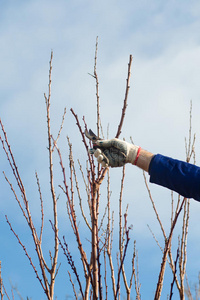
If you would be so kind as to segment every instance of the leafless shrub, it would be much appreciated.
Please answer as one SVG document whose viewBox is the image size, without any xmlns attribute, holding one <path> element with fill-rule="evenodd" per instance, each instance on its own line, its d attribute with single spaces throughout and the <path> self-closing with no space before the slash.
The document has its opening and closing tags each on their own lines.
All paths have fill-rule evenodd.
<svg viewBox="0 0 200 300">
<path fill-rule="evenodd" d="M 51 102 L 51 80 L 53 53 L 51 53 L 49 74 L 48 95 L 44 94 L 46 109 L 50 187 L 53 218 L 51 222 L 52 230 L 52 249 L 49 250 L 50 266 L 47 262 L 47 258 L 43 256 L 43 243 L 44 221 L 45 215 L 43 198 L 38 174 L 36 173 L 36 179 L 40 203 L 41 222 L 40 230 L 36 230 L 29 206 L 29 200 L 16 162 L 3 124 L 0 119 L 1 132 L 0 139 L 7 159 L 17 185 L 17 190 L 4 172 L 4 176 L 9 186 L 30 231 L 35 249 L 35 257 L 30 255 L 26 245 L 22 243 L 20 236 L 14 229 L 12 224 L 6 215 L 6 220 L 12 232 L 26 255 L 40 285 L 45 294 L 47 299 L 52 300 L 56 297 L 54 292 L 56 277 L 59 271 L 58 260 L 59 245 L 69 265 L 71 272 L 68 270 L 69 282 L 72 287 L 75 299 L 112 299 L 121 299 L 122 285 L 126 293 L 126 299 L 130 300 L 133 293 L 137 300 L 141 300 L 138 264 L 138 255 L 135 241 L 132 259 L 130 277 L 126 274 L 125 266 L 131 227 L 127 223 L 128 205 L 125 212 L 122 211 L 122 204 L 125 175 L 125 167 L 122 168 L 121 186 L 119 197 L 119 232 L 117 268 L 114 260 L 115 254 L 113 248 L 114 222 L 114 214 L 111 210 L 110 200 L 111 196 L 110 177 L 109 169 L 101 167 L 94 159 L 88 150 L 92 145 L 86 138 L 84 132 L 88 127 L 84 116 L 82 122 L 71 107 L 71 111 L 79 131 L 83 147 L 87 157 L 86 172 L 78 159 L 79 170 L 82 178 L 83 184 L 78 180 L 76 165 L 73 156 L 72 144 L 69 137 L 67 138 L 69 150 L 69 174 L 66 169 L 61 151 L 58 145 L 65 118 L 66 108 L 64 112 L 56 139 L 52 135 L 50 114 Z M 145 182 L 154 211 L 164 239 L 163 249 L 152 232 L 154 238 L 162 251 L 163 255 L 154 299 L 158 300 L 161 296 L 166 265 L 168 261 L 173 275 L 170 293 L 172 299 L 174 283 L 178 288 L 180 299 L 184 299 L 184 281 L 186 272 L 187 240 L 189 220 L 189 200 L 179 196 L 176 205 L 172 194 L 172 208 L 169 234 L 166 233 L 149 188 L 145 174 L 144 175 Z M 58 236 L 58 229 L 57 195 L 54 180 L 54 164 L 53 155 L 56 151 L 59 160 L 62 177 L 62 182 L 58 186 L 67 200 L 67 212 L 72 231 L 75 236 L 81 261 L 82 268 L 78 264 L 70 248 L 70 243 L 67 239 L 67 233 L 62 238 Z M 96 129 L 98 138 L 103 131 L 100 116 L 99 82 L 97 72 L 98 37 L 96 43 L 93 78 L 95 79 L 97 111 Z M 132 56 L 130 55 L 128 66 L 128 73 L 126 82 L 125 95 L 121 115 L 116 133 L 116 138 L 120 136 L 126 112 L 131 72 Z M 182 228 L 177 255 L 174 262 L 172 254 L 172 238 L 175 226 L 183 209 Z M 77 210 L 75 203 L 77 199 L 82 217 L 86 225 L 91 247 L 90 251 L 84 248 L 80 229 L 78 225 Z M 186 162 L 195 156 L 194 148 L 195 136 L 192 143 L 191 128 L 191 110 L 190 112 L 190 123 L 189 140 L 186 144 Z M 100 190 L 103 182 L 107 180 L 107 201 L 102 215 L 99 211 L 101 194 Z M 10 299 L 3 285 L 0 265 L 0 294 L 2 300 L 4 295 Z M 88 207 L 89 215 L 85 214 L 85 207 L 82 200 L 84 193 Z M 189 285 L 187 281 L 186 295 L 190 298 Z M 112 295 L 108 287 L 110 282 L 112 286 Z M 72 271 L 76 279 L 76 283 L 73 282 Z M 177 263 L 179 267 L 179 277 L 177 273 Z M 37 257 L 38 264 L 33 263 Z M 84 276 L 85 280 L 80 280 Z"/>
</svg>

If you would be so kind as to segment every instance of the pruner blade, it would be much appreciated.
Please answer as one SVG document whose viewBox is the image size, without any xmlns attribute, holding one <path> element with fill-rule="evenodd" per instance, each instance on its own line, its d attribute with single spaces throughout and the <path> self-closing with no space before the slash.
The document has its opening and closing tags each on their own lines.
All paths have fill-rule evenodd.
<svg viewBox="0 0 200 300">
<path fill-rule="evenodd" d="M 89 131 L 86 129 L 85 132 L 86 137 L 92 141 L 94 148 L 96 146 L 95 143 L 97 140 L 101 140 L 101 138 L 98 138 L 90 128 Z"/>
<path fill-rule="evenodd" d="M 91 129 L 89 129 L 89 132 L 86 128 L 85 133 L 86 137 L 92 141 L 93 145 L 93 149 L 90 149 L 89 152 L 91 154 L 95 154 L 95 150 L 96 152 L 97 148 L 99 148 L 101 152 L 101 154 L 103 157 L 102 162 L 101 162 L 103 167 L 107 167 L 109 163 L 109 161 L 105 154 L 104 153 L 105 148 L 104 150 L 104 148 L 96 144 L 96 143 L 98 140 L 102 140 L 102 139 L 97 137 Z"/>
</svg>

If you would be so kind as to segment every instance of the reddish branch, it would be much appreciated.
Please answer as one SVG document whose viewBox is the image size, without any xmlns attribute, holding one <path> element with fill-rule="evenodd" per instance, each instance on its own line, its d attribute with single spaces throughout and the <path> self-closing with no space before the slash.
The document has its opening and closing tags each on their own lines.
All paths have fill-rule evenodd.
<svg viewBox="0 0 200 300">
<path fill-rule="evenodd" d="M 130 83 L 131 69 L 132 59 L 132 55 L 130 55 L 128 67 L 128 76 L 126 82 L 126 89 L 124 103 L 123 105 L 121 118 L 120 122 L 118 126 L 118 130 L 116 135 L 115 138 L 118 138 L 120 136 L 122 128 L 123 122 L 124 122 L 125 114 L 127 106 L 128 93 L 130 88 Z"/>
<path fill-rule="evenodd" d="M 93 270 L 93 284 L 95 288 L 93 296 L 93 300 L 95 300 L 97 299 L 96 295 L 98 295 L 98 276 L 97 257 L 97 244 L 98 228 L 97 217 L 98 219 L 96 208 L 97 187 L 97 186 L 94 182 L 93 184 L 92 193 L 92 254 L 91 258 Z"/>
<path fill-rule="evenodd" d="M 81 257 L 81 258 L 83 265 L 85 275 L 86 279 L 88 275 L 87 273 L 88 267 L 89 269 L 89 263 L 88 265 L 86 254 L 83 249 L 81 241 L 77 223 L 74 209 L 71 198 L 69 194 L 67 182 L 66 177 L 65 170 L 62 159 L 61 153 L 59 149 L 55 143 L 55 146 L 57 150 L 59 156 L 61 169 L 62 169 L 63 179 L 64 188 L 62 188 L 62 189 L 65 194 L 66 195 L 70 211 L 70 214 L 74 230 L 74 231 L 78 245 L 79 250 Z"/>
<path fill-rule="evenodd" d="M 96 81 L 96 90 L 97 106 L 97 136 L 100 137 L 100 112 L 99 95 L 99 84 L 98 77 L 96 69 L 97 65 L 97 59 L 98 43 L 98 36 L 96 39 L 96 46 L 95 55 L 94 72 L 94 77 Z"/>
<path fill-rule="evenodd" d="M 74 116 L 76 120 L 76 123 L 78 127 L 82 137 L 82 140 L 85 146 L 88 155 L 90 166 L 91 176 L 90 183 L 91 205 L 91 212 L 92 234 L 92 252 L 91 257 L 92 267 L 92 271 L 93 277 L 92 275 L 93 295 L 93 300 L 96 300 L 98 296 L 98 291 L 99 293 L 100 300 L 102 295 L 100 282 L 101 281 L 100 270 L 100 263 L 98 251 L 98 210 L 99 202 L 98 197 L 99 199 L 99 194 L 98 192 L 100 184 L 98 183 L 97 185 L 95 178 L 95 173 L 94 168 L 95 170 L 94 162 L 90 155 L 88 149 L 89 151 L 88 146 L 85 137 L 85 135 L 80 125 L 80 123 L 78 119 L 78 117 L 74 112 L 72 108 L 71 111 Z"/>
<path fill-rule="evenodd" d="M 51 271 L 50 274 L 51 278 L 50 283 L 50 294 L 53 299 L 54 290 L 55 278 L 56 269 L 58 257 L 58 249 L 59 245 L 58 238 L 58 228 L 57 207 L 57 199 L 55 194 L 54 183 L 53 174 L 54 176 L 53 169 L 53 151 L 51 137 L 51 133 L 50 114 L 50 110 L 51 90 L 51 82 L 52 66 L 53 52 L 51 52 L 51 56 L 49 64 L 50 66 L 49 72 L 48 97 L 44 94 L 46 104 L 47 120 L 48 141 L 49 161 L 50 182 L 51 193 L 53 205 L 54 225 L 55 230 L 54 233 L 54 252 Z M 59 131 L 58 136 L 59 138 L 60 133 Z"/>
<path fill-rule="evenodd" d="M 15 178 L 22 194 L 22 198 L 24 195 L 25 190 L 18 171 L 18 168 L 15 161 L 13 154 L 11 150 L 11 147 L 8 141 L 7 135 L 2 122 L 0 118 L 0 123 L 2 131 L 4 135 L 4 141 L 0 134 L 0 139 L 2 143 L 3 149 L 6 155 L 10 166 L 13 172 Z"/>
<path fill-rule="evenodd" d="M 76 123 L 78 127 L 82 137 L 82 140 L 87 152 L 90 165 L 90 169 L 91 169 L 93 177 L 95 175 L 94 172 L 94 164 L 91 158 L 91 155 L 89 154 L 89 150 L 86 140 L 85 135 L 81 127 L 77 114 L 75 114 L 74 110 L 71 108 L 70 110 L 75 118 L 76 119 Z"/>
<path fill-rule="evenodd" d="M 78 273 L 76 267 L 74 263 L 74 261 L 68 247 L 68 243 L 67 245 L 64 235 L 63 237 L 64 245 L 63 244 L 59 238 L 58 239 L 60 245 L 63 251 L 65 256 L 66 256 L 68 263 L 70 266 L 72 270 L 76 277 L 79 287 L 81 294 L 84 300 L 84 294 L 82 288 L 82 287 Z M 52 222 L 50 221 L 53 231 L 55 230 L 55 229 Z"/>
<path fill-rule="evenodd" d="M 173 280 L 171 284 L 170 295 L 169 300 L 171 300 L 173 295 L 173 287 L 175 282 L 177 269 L 177 264 L 179 256 L 179 247 L 177 250 L 177 254 L 176 259 L 174 263 L 174 267 L 176 267 L 174 269 Z"/>
<path fill-rule="evenodd" d="M 181 211 L 186 200 L 186 198 L 184 198 L 178 211 L 174 218 L 174 220 L 172 224 L 169 236 L 165 244 L 165 246 L 162 260 L 161 267 L 158 280 L 156 291 L 155 295 L 154 300 L 159 300 L 160 298 L 163 285 L 164 276 L 166 263 L 167 261 L 167 256 L 169 252 L 170 247 L 173 234 L 173 231 L 175 227 L 178 217 Z"/>
<path fill-rule="evenodd" d="M 129 241 L 130 241 L 129 232 L 130 228 L 127 229 L 127 216 L 125 213 L 124 217 L 125 221 L 125 225 L 123 226 L 125 226 L 126 238 L 126 243 L 125 243 L 123 256 L 120 262 L 120 264 L 118 272 L 117 288 L 116 290 L 115 299 L 117 300 L 117 296 L 119 291 L 120 283 L 120 277 L 122 270 L 122 269 L 126 255 L 127 250 Z"/>
<path fill-rule="evenodd" d="M 0 262 L 0 292 L 1 300 L 3 300 L 3 295 L 4 297 L 3 292 L 3 284 L 1 272 L 1 260 Z"/>
<path fill-rule="evenodd" d="M 8 219 L 7 215 L 5 216 L 6 218 L 6 220 L 10 228 L 10 229 L 13 233 L 17 239 L 19 244 L 20 244 L 24 251 L 26 256 L 27 256 L 32 267 L 33 268 L 37 278 L 39 280 L 42 287 L 45 293 L 46 293 L 44 284 L 43 284 L 42 280 L 39 276 L 35 266 L 33 263 L 31 258 L 28 253 L 26 248 L 22 243 L 19 237 L 14 230 L 11 224 Z"/>
<path fill-rule="evenodd" d="M 40 196 L 41 210 L 41 224 L 40 233 L 40 237 L 39 239 L 41 244 L 42 241 L 42 237 L 44 225 L 44 213 L 43 204 L 43 200 L 41 190 L 39 179 L 37 172 L 35 172 L 36 177 L 37 181 L 39 196 Z"/>
</svg>

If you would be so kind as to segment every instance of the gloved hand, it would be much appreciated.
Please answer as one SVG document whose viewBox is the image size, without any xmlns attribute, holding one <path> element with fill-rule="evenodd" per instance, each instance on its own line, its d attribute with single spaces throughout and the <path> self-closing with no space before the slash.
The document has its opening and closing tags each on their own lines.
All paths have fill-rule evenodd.
<svg viewBox="0 0 200 300">
<path fill-rule="evenodd" d="M 90 150 L 90 153 L 94 155 L 97 159 L 98 162 L 102 164 L 103 167 L 118 167 L 123 166 L 127 163 L 136 164 L 137 159 L 138 159 L 141 147 L 137 146 L 121 140 L 114 138 L 115 139 L 107 140 L 99 140 L 95 141 L 94 148 Z"/>
</svg>

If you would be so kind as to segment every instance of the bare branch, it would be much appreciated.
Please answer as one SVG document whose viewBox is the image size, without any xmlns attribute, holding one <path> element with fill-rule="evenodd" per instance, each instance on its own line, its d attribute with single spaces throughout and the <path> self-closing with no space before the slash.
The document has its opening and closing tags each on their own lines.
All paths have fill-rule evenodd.
<svg viewBox="0 0 200 300">
<path fill-rule="evenodd" d="M 41 190 L 39 179 L 37 172 L 35 172 L 37 182 L 39 195 L 40 196 L 41 212 L 41 223 L 40 234 L 40 238 L 39 239 L 41 244 L 42 240 L 42 236 L 44 224 L 44 215 L 43 204 L 43 200 Z"/>
<path fill-rule="evenodd" d="M 91 155 L 89 154 L 89 150 L 85 137 L 85 135 L 81 127 L 77 114 L 75 114 L 75 113 L 72 108 L 70 109 L 76 120 L 76 123 L 78 127 L 82 137 L 82 140 L 86 149 L 86 153 L 87 151 L 89 161 L 92 174 L 93 177 L 94 175 L 94 163 L 92 161 Z"/>
<path fill-rule="evenodd" d="M 177 250 L 177 254 L 176 259 L 174 265 L 175 266 L 173 280 L 171 284 L 171 287 L 169 300 L 171 300 L 173 295 L 173 288 L 175 280 L 176 277 L 175 277 L 177 270 L 177 268 L 176 268 L 179 256 L 179 247 Z"/>
<path fill-rule="evenodd" d="M 72 150 L 70 150 L 70 159 L 72 168 L 75 181 L 76 185 L 76 189 L 78 194 L 79 201 L 79 205 L 81 210 L 82 215 L 86 224 L 90 230 L 90 231 L 92 230 L 90 225 L 85 215 L 82 204 L 82 199 L 80 193 L 78 182 L 76 174 L 76 172 L 74 164 L 73 155 Z M 72 145 L 70 143 L 69 137 L 67 137 L 69 146 L 72 147 Z"/>
<path fill-rule="evenodd" d="M 68 270 L 68 273 L 71 284 L 73 288 L 74 295 L 76 300 L 78 300 L 78 295 L 77 297 L 75 286 L 72 280 L 70 272 Z M 83 299 L 84 299 L 84 298 L 83 297 Z"/>
<path fill-rule="evenodd" d="M 124 103 L 123 105 L 121 118 L 120 122 L 118 126 L 118 130 L 115 137 L 118 138 L 120 136 L 122 128 L 123 122 L 124 122 L 125 114 L 127 106 L 128 93 L 130 88 L 130 81 L 131 69 L 132 59 L 132 55 L 130 55 L 129 59 L 128 70 L 128 74 L 126 82 L 126 89 Z"/>
<path fill-rule="evenodd" d="M 150 189 L 149 189 L 145 173 L 143 170 L 144 181 L 145 179 L 145 184 L 149 194 L 149 197 L 150 199 L 155 213 L 158 221 L 161 228 L 161 230 L 165 239 L 165 242 L 167 238 L 165 232 L 165 230 L 164 229 L 158 213 L 153 199 L 151 195 Z"/>
<path fill-rule="evenodd" d="M 124 249 L 124 251 L 122 259 L 120 263 L 120 266 L 118 271 L 118 275 L 117 286 L 115 295 L 115 299 L 117 300 L 117 295 L 119 291 L 120 277 L 120 276 L 122 269 L 123 264 L 125 259 L 128 246 L 129 240 L 130 242 L 129 232 L 130 228 L 127 229 L 126 230 L 126 243 Z M 125 221 L 125 227 L 127 228 L 127 217 L 128 216 L 124 215 Z"/>
<path fill-rule="evenodd" d="M 135 286 L 136 296 L 136 300 L 140 300 L 141 299 L 140 294 L 140 287 L 141 285 L 139 283 L 139 279 L 138 262 L 138 253 L 136 253 L 136 241 L 134 241 L 134 249 L 132 263 L 132 273 L 131 275 L 129 289 L 131 290 L 133 278 L 134 276 Z M 135 269 L 135 258 L 136 259 L 136 263 L 137 265 Z"/>
<path fill-rule="evenodd" d="M 188 298 L 188 300 L 193 300 L 192 294 L 190 288 L 187 276 L 186 274 L 186 287 L 185 292 Z M 196 298 L 197 300 L 199 299 L 197 298 Z M 199 296 L 198 294 L 197 297 Z"/>
<path fill-rule="evenodd" d="M 68 246 L 65 240 L 65 238 L 63 235 L 64 245 L 62 243 L 60 239 L 59 240 L 60 245 L 64 252 L 64 254 L 67 258 L 67 260 L 70 266 L 76 277 L 77 281 L 78 282 L 80 291 L 83 298 L 84 300 L 84 296 L 81 283 L 79 277 L 77 270 L 75 266 L 74 261 L 72 257 L 72 256 L 69 251 Z"/>
<path fill-rule="evenodd" d="M 163 254 L 163 249 L 160 245 L 155 235 L 149 225 L 147 223 L 147 226 L 151 233 L 156 243 L 160 249 Z"/>
<path fill-rule="evenodd" d="M 85 188 L 87 195 L 87 199 L 89 210 L 90 216 L 91 218 L 91 206 L 90 191 L 89 184 L 90 186 L 90 175 L 88 165 L 88 161 L 86 162 L 87 164 L 87 169 L 86 167 L 88 178 L 87 176 L 88 182 L 86 182 L 86 178 L 85 178 L 82 167 L 79 160 L 78 161 L 78 162 L 81 173 L 85 186 Z"/>
<path fill-rule="evenodd" d="M 104 213 L 101 219 L 100 225 L 98 229 L 98 231 L 100 231 L 103 225 L 104 219 L 105 219 L 108 207 L 108 205 L 106 205 Z"/>
<path fill-rule="evenodd" d="M 61 132 L 63 128 L 65 118 L 66 112 L 66 108 L 64 108 L 64 112 L 62 117 L 62 121 L 60 127 L 57 137 L 55 141 L 55 143 L 53 146 L 52 151 L 53 152 L 55 148 L 55 144 L 57 144 L 59 138 L 61 134 Z"/>
<path fill-rule="evenodd" d="M 125 176 L 125 167 L 124 165 L 122 173 L 121 186 L 120 192 L 119 205 L 119 247 L 120 259 L 120 263 L 122 263 L 123 256 L 124 242 L 124 235 L 125 234 L 127 229 L 126 228 L 126 223 L 124 227 L 124 232 L 123 236 L 122 233 L 122 199 L 123 191 Z M 128 285 L 128 284 L 124 267 L 124 264 L 122 264 L 122 273 L 125 286 L 128 295 L 129 293 L 130 295 L 130 289 Z M 126 214 L 124 215 L 127 215 L 127 211 Z"/>
<path fill-rule="evenodd" d="M 58 239 L 58 227 L 57 206 L 57 200 L 54 187 L 54 182 L 53 163 L 53 159 L 52 154 L 53 156 L 52 139 L 51 131 L 50 116 L 51 95 L 51 87 L 52 79 L 51 81 L 52 73 L 52 68 L 53 52 L 51 52 L 51 56 L 49 64 L 49 72 L 48 97 L 44 94 L 46 105 L 46 114 L 47 124 L 48 142 L 49 162 L 49 166 L 50 186 L 53 205 L 54 226 L 55 230 L 54 231 L 54 251 L 52 267 L 50 274 L 51 275 L 50 288 L 50 294 L 52 298 L 54 293 L 55 276 L 58 257 L 58 253 L 59 249 L 58 248 L 59 244 Z"/>
<path fill-rule="evenodd" d="M 0 292 L 1 300 L 3 300 L 3 295 L 4 297 L 3 290 L 3 283 L 1 271 L 1 260 L 0 262 Z"/>
<path fill-rule="evenodd" d="M 186 198 L 184 198 L 182 202 L 179 210 L 175 216 L 173 223 L 171 227 L 170 233 L 168 238 L 166 242 L 165 243 L 165 247 L 162 260 L 161 267 L 158 280 L 156 291 L 155 295 L 154 300 L 158 300 L 160 299 L 163 283 L 164 276 L 166 263 L 167 259 L 167 257 L 170 247 L 173 234 L 174 229 L 178 218 L 181 211 L 185 202 Z"/>
<path fill-rule="evenodd" d="M 94 74 L 93 78 L 94 77 L 96 81 L 96 90 L 97 106 L 97 136 L 100 137 L 100 113 L 99 96 L 99 84 L 98 77 L 96 69 L 97 65 L 97 59 L 98 43 L 98 37 L 97 35 L 96 42 L 95 58 L 94 67 Z"/>
<path fill-rule="evenodd" d="M 11 224 L 8 219 L 7 215 L 5 216 L 6 218 L 6 220 L 10 228 L 10 229 L 13 233 L 17 239 L 19 244 L 20 244 L 29 260 L 30 263 L 36 275 L 36 276 L 40 283 L 44 291 L 47 295 L 48 296 L 46 289 L 46 288 L 43 283 L 41 278 L 39 276 L 35 266 L 33 263 L 31 258 L 27 251 L 26 247 L 23 245 L 19 237 L 14 230 Z"/>
<path fill-rule="evenodd" d="M 108 300 L 108 291 L 107 276 L 107 271 L 106 256 L 106 248 L 104 248 L 104 267 L 105 273 L 104 277 L 105 285 L 105 300 Z"/>
<path fill-rule="evenodd" d="M 83 265 L 85 275 L 87 278 L 87 274 L 86 265 L 88 269 L 88 264 L 86 254 L 83 249 L 81 241 L 80 236 L 78 229 L 76 218 L 73 205 L 69 194 L 68 187 L 66 179 L 65 169 L 63 163 L 61 154 L 60 150 L 55 143 L 55 146 L 57 150 L 60 161 L 61 171 L 62 169 L 64 188 L 62 188 L 62 189 L 65 194 L 67 198 L 67 202 L 69 206 L 69 215 L 71 215 L 72 225 L 73 223 L 72 229 L 73 227 L 74 231 L 78 245 L 79 250 L 81 257 L 81 258 Z"/>
</svg>

